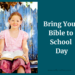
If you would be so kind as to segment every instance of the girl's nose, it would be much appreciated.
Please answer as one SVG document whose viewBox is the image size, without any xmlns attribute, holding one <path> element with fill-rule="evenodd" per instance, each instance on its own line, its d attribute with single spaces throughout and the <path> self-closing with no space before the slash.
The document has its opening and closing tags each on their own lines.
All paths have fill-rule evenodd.
<svg viewBox="0 0 75 75">
<path fill-rule="evenodd" d="M 18 23 L 14 21 L 14 24 Z"/>
</svg>

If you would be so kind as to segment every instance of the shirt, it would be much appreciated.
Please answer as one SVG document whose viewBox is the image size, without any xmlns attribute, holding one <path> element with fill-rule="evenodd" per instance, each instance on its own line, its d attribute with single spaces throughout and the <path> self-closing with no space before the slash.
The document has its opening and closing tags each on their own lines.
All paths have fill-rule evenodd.
<svg viewBox="0 0 75 75">
<path fill-rule="evenodd" d="M 19 33 L 17 38 L 14 38 L 10 36 L 10 33 L 8 28 L 7 30 L 1 31 L 0 34 L 0 39 L 5 39 L 5 42 L 3 51 L 12 51 L 21 50 L 22 52 L 22 40 L 25 40 L 23 39 L 27 40 L 28 38 L 28 33 L 22 30 L 19 30 Z"/>
</svg>

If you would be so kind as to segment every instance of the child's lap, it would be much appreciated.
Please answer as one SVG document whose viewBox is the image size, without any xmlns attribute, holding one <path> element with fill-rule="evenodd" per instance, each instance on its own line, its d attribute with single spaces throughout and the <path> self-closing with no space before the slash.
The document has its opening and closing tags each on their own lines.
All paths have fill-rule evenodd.
<svg viewBox="0 0 75 75">
<path fill-rule="evenodd" d="M 7 65 L 5 64 L 12 65 L 16 64 L 14 65 L 19 64 L 25 64 L 24 60 L 20 58 L 16 59 L 12 61 L 6 60 L 1 60 L 0 62 L 0 66 L 3 65 Z"/>
<path fill-rule="evenodd" d="M 13 71 L 17 70 L 20 65 L 22 65 L 24 67 L 25 66 L 25 62 L 20 58 L 13 61 L 3 60 L 0 61 L 0 69 L 1 69 L 8 73 L 15 72 Z M 8 71 L 9 72 L 7 72 L 7 71 Z M 11 71 L 12 72 L 10 72 L 10 71 Z"/>
</svg>

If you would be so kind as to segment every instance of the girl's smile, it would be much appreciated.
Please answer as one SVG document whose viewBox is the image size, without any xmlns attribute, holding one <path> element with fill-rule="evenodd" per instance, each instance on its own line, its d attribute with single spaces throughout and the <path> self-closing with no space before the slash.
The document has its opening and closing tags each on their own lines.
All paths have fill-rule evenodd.
<svg viewBox="0 0 75 75">
<path fill-rule="evenodd" d="M 16 26 L 18 25 L 14 25 L 12 26 Z"/>
</svg>

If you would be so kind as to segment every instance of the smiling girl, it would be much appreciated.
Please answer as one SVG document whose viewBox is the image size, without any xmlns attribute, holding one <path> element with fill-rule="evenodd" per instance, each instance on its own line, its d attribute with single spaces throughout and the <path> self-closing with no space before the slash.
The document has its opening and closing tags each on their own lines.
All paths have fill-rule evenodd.
<svg viewBox="0 0 75 75">
<path fill-rule="evenodd" d="M 20 13 L 16 12 L 15 12 L 11 14 L 8 20 L 9 24 L 10 24 L 9 29 L 2 31 L 1 30 L 0 37 L 0 58 L 2 56 L 2 52 L 6 52 L 6 51 L 10 52 L 14 52 L 17 51 L 17 53 L 20 51 L 24 52 L 23 53 L 23 55 L 21 55 L 26 57 L 26 62 L 24 62 L 24 60 L 20 58 L 17 59 L 12 61 L 5 60 L 1 60 L 0 63 L 0 68 L 2 71 L 2 73 L 13 73 L 16 69 L 17 71 L 17 73 L 31 73 L 30 64 L 28 54 L 28 48 L 27 43 L 28 37 L 28 33 L 24 31 L 20 30 L 19 31 L 19 27 L 21 27 L 22 21 L 22 17 Z"/>
</svg>

